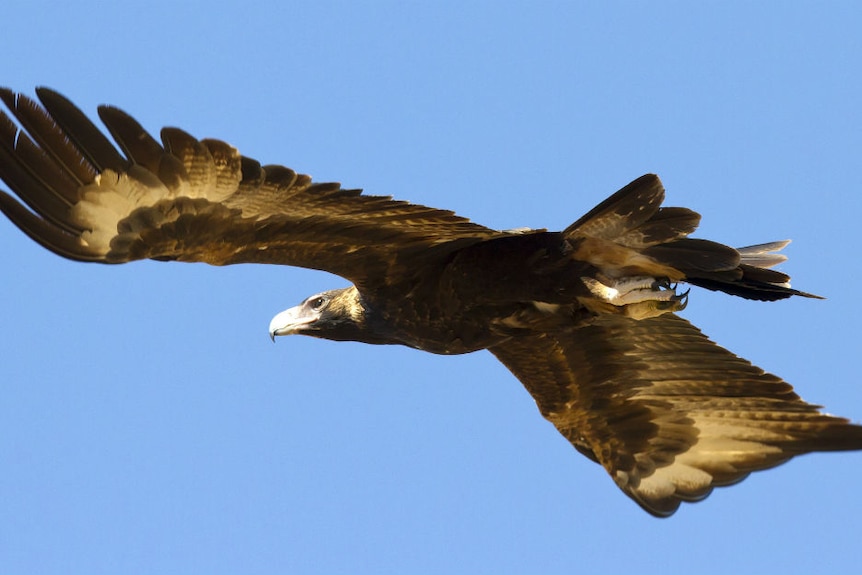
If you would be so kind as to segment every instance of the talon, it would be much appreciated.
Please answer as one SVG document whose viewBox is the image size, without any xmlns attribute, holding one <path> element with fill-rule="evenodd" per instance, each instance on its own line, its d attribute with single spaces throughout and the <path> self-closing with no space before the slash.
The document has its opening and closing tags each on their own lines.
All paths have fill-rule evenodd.
<svg viewBox="0 0 862 575">
<path fill-rule="evenodd" d="M 687 306 L 689 293 L 691 291 L 691 287 L 683 293 L 678 295 L 676 300 L 678 305 L 672 311 L 680 311 L 684 310 Z"/>
</svg>

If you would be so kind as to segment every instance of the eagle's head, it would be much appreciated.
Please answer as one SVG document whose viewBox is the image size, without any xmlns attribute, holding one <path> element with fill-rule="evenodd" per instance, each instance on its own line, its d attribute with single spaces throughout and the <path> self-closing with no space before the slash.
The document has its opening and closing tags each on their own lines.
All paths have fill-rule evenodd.
<svg viewBox="0 0 862 575">
<path fill-rule="evenodd" d="M 308 297 L 300 304 L 277 314 L 271 321 L 269 327 L 270 337 L 274 340 L 276 336 L 299 334 L 339 341 L 367 341 L 368 337 L 366 326 L 366 308 L 356 286 L 326 291 Z"/>
</svg>

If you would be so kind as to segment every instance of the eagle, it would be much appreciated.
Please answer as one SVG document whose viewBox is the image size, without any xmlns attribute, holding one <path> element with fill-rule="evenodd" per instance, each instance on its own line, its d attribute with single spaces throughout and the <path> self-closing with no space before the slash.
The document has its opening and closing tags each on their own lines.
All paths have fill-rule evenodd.
<svg viewBox="0 0 862 575">
<path fill-rule="evenodd" d="M 281 165 L 262 165 L 221 140 L 195 138 L 176 127 L 163 128 L 158 142 L 136 120 L 116 107 L 100 106 L 97 113 L 114 142 L 68 99 L 47 88 L 36 89 L 37 99 L 2 88 L 0 97 L 10 113 L 0 111 L 0 177 L 15 196 L 0 190 L 0 209 L 18 228 L 47 249 L 70 260 L 115 264 L 144 259 L 227 264 L 248 263 L 289 265 L 328 271 L 352 281 L 351 287 L 323 291 L 274 316 L 269 326 L 270 337 L 298 334 L 331 340 L 401 345 L 442 355 L 488 350 L 517 377 L 533 397 L 541 414 L 581 453 L 602 466 L 619 488 L 646 511 L 661 518 L 671 516 L 682 502 L 702 501 L 716 487 L 734 484 L 752 472 L 771 468 L 805 452 L 862 450 L 862 427 L 802 400 L 788 383 L 715 344 L 680 315 L 690 297 L 683 284 L 762 301 L 817 296 L 790 288 L 788 275 L 776 270 L 786 240 L 733 249 L 717 242 L 689 237 L 701 219 L 692 209 L 662 206 L 665 190 L 656 174 L 635 179 L 560 232 L 538 229 L 494 230 L 451 212 L 319 182 Z"/>
</svg>

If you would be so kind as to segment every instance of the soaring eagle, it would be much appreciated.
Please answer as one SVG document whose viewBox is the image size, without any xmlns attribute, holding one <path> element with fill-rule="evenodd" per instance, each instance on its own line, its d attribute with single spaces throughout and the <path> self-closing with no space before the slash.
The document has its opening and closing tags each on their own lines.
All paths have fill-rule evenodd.
<svg viewBox="0 0 862 575">
<path fill-rule="evenodd" d="M 163 128 L 160 144 L 131 117 L 113 106 L 97 109 L 116 146 L 81 111 L 59 93 L 38 88 L 38 101 L 2 88 L 0 96 L 17 123 L 0 110 L 0 176 L 20 200 L 0 191 L 0 210 L 27 235 L 58 255 L 83 262 L 122 263 L 146 258 L 226 265 L 251 262 L 299 266 L 332 272 L 351 280 L 352 287 L 321 292 L 272 318 L 270 336 L 301 334 L 327 339 L 403 345 L 439 354 L 459 354 L 488 349 L 520 380 L 534 398 L 540 411 L 578 451 L 602 465 L 620 489 L 648 512 L 664 518 L 674 513 L 682 501 L 700 501 L 717 486 L 726 486 L 806 452 L 862 449 L 862 427 L 822 412 L 796 395 L 789 384 L 718 346 L 680 316 L 689 294 L 678 289 L 680 282 L 751 299 L 770 301 L 796 296 L 817 297 L 791 288 L 788 276 L 771 268 L 786 258 L 777 253 L 787 242 L 776 242 L 735 249 L 711 241 L 689 238 L 701 217 L 690 209 L 661 206 L 665 194 L 658 176 L 646 175 L 634 180 L 559 233 L 529 229 L 498 231 L 471 222 L 453 213 L 319 182 L 280 165 L 261 165 L 219 140 L 198 140 L 177 128 Z"/>
</svg>

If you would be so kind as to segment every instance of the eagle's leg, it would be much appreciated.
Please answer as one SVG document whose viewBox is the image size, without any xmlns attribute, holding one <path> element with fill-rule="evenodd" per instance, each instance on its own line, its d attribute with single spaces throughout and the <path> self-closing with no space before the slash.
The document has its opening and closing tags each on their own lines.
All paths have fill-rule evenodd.
<svg viewBox="0 0 862 575">
<path fill-rule="evenodd" d="M 583 282 L 594 296 L 601 301 L 616 307 L 624 314 L 635 319 L 643 319 L 660 315 L 669 312 L 680 311 L 686 307 L 688 292 L 677 294 L 675 288 L 666 281 L 659 280 L 650 276 L 634 276 L 618 279 L 606 279 L 607 283 L 591 277 L 581 277 Z"/>
<path fill-rule="evenodd" d="M 670 301 L 676 296 L 675 291 L 653 277 L 645 276 L 634 276 L 615 280 L 610 278 L 606 283 L 593 278 L 583 276 L 582 280 L 591 292 L 600 299 L 613 305 L 621 306 L 648 301 Z"/>
</svg>

